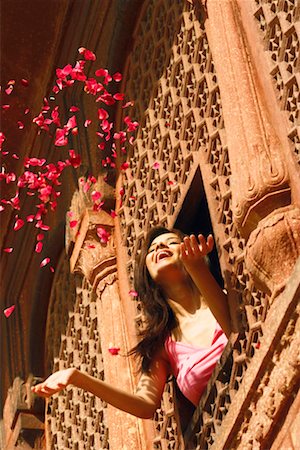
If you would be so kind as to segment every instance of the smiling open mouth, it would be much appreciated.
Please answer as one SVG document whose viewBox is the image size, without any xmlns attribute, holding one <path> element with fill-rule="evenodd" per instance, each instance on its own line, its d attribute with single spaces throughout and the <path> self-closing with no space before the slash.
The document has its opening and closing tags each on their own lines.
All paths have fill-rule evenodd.
<svg viewBox="0 0 300 450">
<path fill-rule="evenodd" d="M 160 251 L 157 255 L 156 258 L 156 262 L 168 257 L 172 256 L 172 253 L 168 251 L 162 250 L 164 251 Z"/>
</svg>

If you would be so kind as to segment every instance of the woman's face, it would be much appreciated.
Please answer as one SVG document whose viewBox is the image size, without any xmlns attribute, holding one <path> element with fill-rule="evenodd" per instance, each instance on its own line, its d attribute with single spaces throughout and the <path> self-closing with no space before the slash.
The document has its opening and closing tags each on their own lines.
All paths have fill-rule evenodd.
<svg viewBox="0 0 300 450">
<path fill-rule="evenodd" d="M 181 238 L 172 232 L 169 232 L 158 236 L 153 240 L 148 250 L 146 258 L 146 265 L 152 279 L 157 282 L 163 281 L 165 278 L 170 276 L 174 273 L 178 273 L 178 269 L 182 270 L 182 263 L 180 257 L 180 248 Z"/>
</svg>

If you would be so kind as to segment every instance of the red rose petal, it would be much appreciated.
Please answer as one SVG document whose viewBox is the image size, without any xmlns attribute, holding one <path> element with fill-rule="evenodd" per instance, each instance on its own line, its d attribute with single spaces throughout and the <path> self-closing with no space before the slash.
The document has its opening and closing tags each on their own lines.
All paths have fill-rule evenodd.
<svg viewBox="0 0 300 450">
<path fill-rule="evenodd" d="M 7 308 L 3 311 L 6 318 L 9 318 L 12 313 L 13 313 L 15 309 L 15 305 L 13 305 Z"/>
<path fill-rule="evenodd" d="M 138 294 L 135 290 L 131 289 L 129 292 L 129 296 L 130 295 L 133 297 L 137 297 L 138 295 Z"/>
<path fill-rule="evenodd" d="M 4 248 L 3 251 L 7 253 L 12 253 L 13 249 L 13 247 L 7 247 L 9 248 Z"/>
<path fill-rule="evenodd" d="M 43 247 L 43 243 L 41 241 L 37 242 L 37 243 L 35 247 L 35 252 L 37 253 L 41 253 Z"/>
<path fill-rule="evenodd" d="M 79 223 L 78 222 L 77 220 L 72 220 L 74 221 L 70 221 L 70 227 L 72 228 L 77 227 L 75 226 Z"/>
<path fill-rule="evenodd" d="M 45 258 L 41 261 L 40 266 L 41 268 L 45 266 L 50 262 L 50 258 L 48 257 Z"/>
<path fill-rule="evenodd" d="M 26 79 L 21 79 L 21 83 L 24 87 L 28 87 L 29 83 L 30 82 Z"/>
<path fill-rule="evenodd" d="M 108 350 L 110 353 L 110 354 L 114 355 L 118 355 L 120 350 L 120 348 L 118 347 L 109 347 Z"/>
<path fill-rule="evenodd" d="M 15 223 L 14 226 L 14 231 L 17 231 L 22 228 L 25 222 L 24 221 L 24 220 L 18 218 Z"/>
<path fill-rule="evenodd" d="M 118 73 L 116 73 L 112 76 L 115 81 L 118 82 L 122 80 L 122 74 L 117 72 Z"/>
<path fill-rule="evenodd" d="M 116 94 L 112 97 L 117 100 L 123 100 L 125 96 L 123 95 L 125 94 L 119 93 Z"/>
</svg>

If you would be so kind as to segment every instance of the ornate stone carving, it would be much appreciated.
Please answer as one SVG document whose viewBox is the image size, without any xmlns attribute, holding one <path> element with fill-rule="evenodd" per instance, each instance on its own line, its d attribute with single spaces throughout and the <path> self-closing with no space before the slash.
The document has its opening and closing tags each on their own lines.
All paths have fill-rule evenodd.
<svg viewBox="0 0 300 450">
<path fill-rule="evenodd" d="M 44 400 L 34 395 L 31 391 L 31 386 L 42 380 L 36 377 L 30 376 L 26 382 L 19 377 L 15 379 L 11 388 L 9 389 L 7 398 L 4 406 L 5 422 L 7 426 L 5 440 L 5 450 L 27 448 L 42 448 L 42 438 L 44 434 L 44 423 L 45 405 Z"/>
<path fill-rule="evenodd" d="M 259 221 L 276 208 L 290 204 L 290 195 L 289 176 L 281 143 L 271 122 L 269 114 L 256 70 L 249 58 L 243 29 L 238 19 L 238 10 L 234 8 L 233 3 L 226 0 L 222 2 L 207 1 L 209 36 L 211 41 L 222 94 L 222 101 L 227 132 L 228 151 L 232 170 L 231 181 L 233 201 L 232 206 L 234 220 L 243 236 L 248 237 L 251 231 L 255 229 Z"/>
<path fill-rule="evenodd" d="M 284 287 L 300 254 L 300 209 L 292 206 L 277 209 L 260 222 L 256 230 L 252 232 L 246 247 L 245 257 L 247 266 L 252 276 L 258 285 L 272 297 L 275 298 Z M 270 254 L 274 256 L 271 259 Z"/>
</svg>

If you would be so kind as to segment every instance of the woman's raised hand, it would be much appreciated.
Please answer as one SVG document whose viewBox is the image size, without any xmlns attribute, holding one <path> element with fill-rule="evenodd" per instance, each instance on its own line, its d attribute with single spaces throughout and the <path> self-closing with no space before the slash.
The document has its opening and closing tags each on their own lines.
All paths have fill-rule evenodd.
<svg viewBox="0 0 300 450">
<path fill-rule="evenodd" d="M 180 256 L 185 267 L 188 271 L 191 269 L 196 269 L 198 265 L 208 253 L 212 251 L 214 244 L 213 236 L 211 235 L 208 236 L 207 241 L 202 234 L 198 234 L 198 240 L 195 235 L 187 236 L 184 237 L 183 241 L 180 245 Z"/>
<path fill-rule="evenodd" d="M 52 374 L 43 382 L 32 387 L 32 391 L 38 395 L 44 397 L 49 397 L 54 394 L 62 390 L 69 385 L 73 383 L 72 382 L 76 372 L 76 369 L 72 368 L 68 368 L 70 369 L 61 370 Z"/>
</svg>

